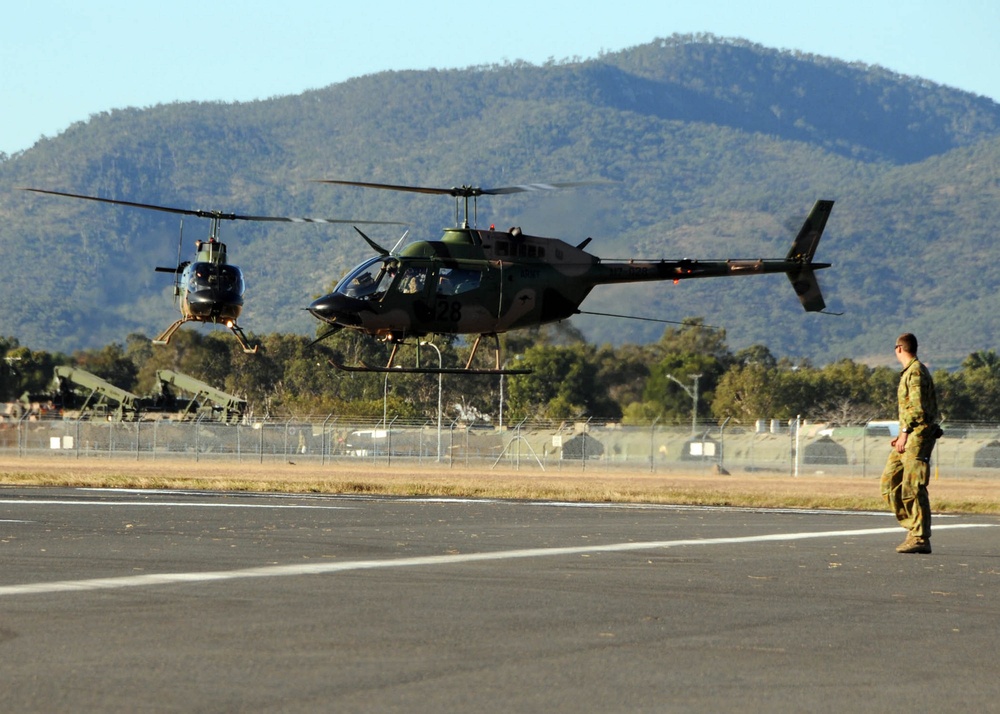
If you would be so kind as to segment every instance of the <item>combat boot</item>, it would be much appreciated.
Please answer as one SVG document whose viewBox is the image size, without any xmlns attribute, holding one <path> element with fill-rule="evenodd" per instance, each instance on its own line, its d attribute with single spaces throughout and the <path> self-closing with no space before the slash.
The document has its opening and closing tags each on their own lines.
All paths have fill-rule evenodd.
<svg viewBox="0 0 1000 714">
<path fill-rule="evenodd" d="M 932 551 L 929 539 L 917 536 L 909 535 L 903 543 L 896 548 L 897 553 L 911 553 L 930 554 Z"/>
</svg>

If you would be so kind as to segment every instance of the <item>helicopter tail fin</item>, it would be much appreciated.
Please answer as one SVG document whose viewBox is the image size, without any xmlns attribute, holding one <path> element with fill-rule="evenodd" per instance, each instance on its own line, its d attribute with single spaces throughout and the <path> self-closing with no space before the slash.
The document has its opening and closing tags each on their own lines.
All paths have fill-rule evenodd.
<svg viewBox="0 0 1000 714">
<path fill-rule="evenodd" d="M 815 312 L 823 311 L 826 306 L 815 273 L 815 269 L 829 266 L 825 264 L 814 264 L 813 260 L 817 247 L 834 204 L 833 200 L 818 200 L 804 222 L 786 257 L 786 261 L 797 263 L 801 266 L 786 273 L 801 303 L 806 311 Z"/>
<path fill-rule="evenodd" d="M 794 241 L 785 260 L 806 263 L 811 263 L 834 203 L 832 200 L 818 200 L 807 217 Z"/>
<path fill-rule="evenodd" d="M 798 298 L 806 311 L 813 312 L 822 312 L 826 307 L 814 270 L 805 268 L 797 272 L 789 271 L 787 275 Z"/>
</svg>

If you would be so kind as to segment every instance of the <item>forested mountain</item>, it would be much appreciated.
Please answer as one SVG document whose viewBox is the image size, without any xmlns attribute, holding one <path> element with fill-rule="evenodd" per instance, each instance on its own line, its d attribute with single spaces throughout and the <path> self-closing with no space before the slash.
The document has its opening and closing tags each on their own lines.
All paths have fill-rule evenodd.
<svg viewBox="0 0 1000 714">
<path fill-rule="evenodd" d="M 830 310 L 844 315 L 804 314 L 783 276 L 598 288 L 583 309 L 679 320 L 692 315 L 724 328 L 734 349 L 764 343 L 776 354 L 825 363 L 837 357 L 885 356 L 897 333 L 912 329 L 937 365 L 956 364 L 973 351 L 994 347 L 1000 327 L 999 256 L 990 229 L 1000 221 L 1000 106 L 993 101 L 880 69 L 706 36 L 677 36 L 600 57 L 534 66 L 522 63 L 457 70 L 386 72 L 300 94 L 247 103 L 183 103 L 103 112 L 0 162 L 0 332 L 36 349 L 67 351 L 121 342 L 132 332 L 155 335 L 174 319 L 169 276 L 152 272 L 155 265 L 176 265 L 179 219 L 168 214 L 25 193 L 15 188 L 29 186 L 165 205 L 256 214 L 408 221 L 408 239 L 431 239 L 455 219 L 451 199 L 316 184 L 310 179 L 329 178 L 434 186 L 498 186 L 537 181 L 611 180 L 608 185 L 556 193 L 493 197 L 479 201 L 479 225 L 512 226 L 575 243 L 593 236 L 589 249 L 605 258 L 782 258 L 808 209 L 819 197 L 837 201 L 816 259 L 835 264 L 819 275 Z M 371 251 L 349 226 L 225 223 L 222 237 L 249 280 L 243 324 L 248 331 L 313 333 L 317 324 L 301 309 Z M 663 332 L 661 325 L 582 316 L 573 320 L 594 343 L 652 342 Z M 183 226 L 185 260 L 207 230 L 207 221 L 188 218 Z M 376 226 L 365 231 L 381 244 L 395 244 L 400 230 Z"/>
</svg>

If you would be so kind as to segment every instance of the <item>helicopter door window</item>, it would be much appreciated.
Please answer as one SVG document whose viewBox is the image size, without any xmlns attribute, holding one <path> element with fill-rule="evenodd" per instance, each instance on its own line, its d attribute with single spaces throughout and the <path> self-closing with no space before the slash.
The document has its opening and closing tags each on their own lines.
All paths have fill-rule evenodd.
<svg viewBox="0 0 1000 714">
<path fill-rule="evenodd" d="M 404 294 L 415 294 L 422 293 L 426 285 L 428 270 L 427 268 L 420 268 L 410 267 L 405 269 L 402 273 L 398 283 L 398 291 Z"/>
<path fill-rule="evenodd" d="M 439 271 L 437 294 L 445 296 L 461 294 L 479 288 L 482 276 L 481 271 L 461 268 L 444 268 Z"/>
</svg>

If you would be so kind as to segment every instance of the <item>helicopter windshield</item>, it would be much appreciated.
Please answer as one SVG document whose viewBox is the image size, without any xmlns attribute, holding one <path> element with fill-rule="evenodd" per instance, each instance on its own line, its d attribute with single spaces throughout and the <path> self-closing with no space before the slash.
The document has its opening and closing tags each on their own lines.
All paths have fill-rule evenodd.
<svg viewBox="0 0 1000 714">
<path fill-rule="evenodd" d="M 353 298 L 379 298 L 388 288 L 396 271 L 397 264 L 395 260 L 378 256 L 367 261 L 356 268 L 338 283 L 334 292 Z"/>
<path fill-rule="evenodd" d="M 209 290 L 215 290 L 242 296 L 245 290 L 245 285 L 242 273 L 235 265 L 222 265 L 205 262 L 192 263 L 187 272 L 189 276 L 187 289 L 191 292 L 199 292 Z"/>
</svg>

